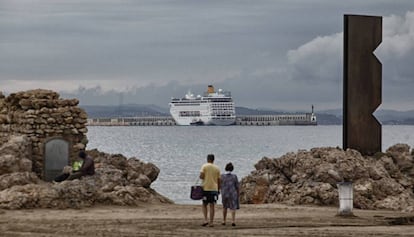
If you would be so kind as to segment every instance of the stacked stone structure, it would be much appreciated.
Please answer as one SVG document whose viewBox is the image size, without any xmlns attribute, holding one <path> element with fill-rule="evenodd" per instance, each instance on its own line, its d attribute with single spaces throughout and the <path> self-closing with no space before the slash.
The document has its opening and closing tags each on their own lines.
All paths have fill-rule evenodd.
<svg viewBox="0 0 414 237">
<path fill-rule="evenodd" d="M 95 175 L 82 177 L 76 180 L 67 180 L 60 183 L 44 182 L 54 178 L 54 171 L 60 173 L 63 167 L 69 164 L 77 158 L 78 151 L 86 148 L 87 140 L 86 133 L 87 113 L 76 105 L 80 102 L 76 99 L 60 99 L 58 93 L 48 90 L 37 89 L 23 92 L 13 93 L 6 97 L 0 91 L 0 209 L 43 208 L 78 208 L 87 207 L 98 204 L 136 206 L 142 203 L 173 203 L 169 199 L 162 196 L 150 187 L 151 183 L 155 181 L 160 171 L 154 164 L 142 162 L 133 157 L 127 158 L 121 155 L 112 155 L 93 150 L 87 152 L 95 161 Z"/>
<path fill-rule="evenodd" d="M 60 138 L 68 142 L 69 146 L 69 160 L 71 161 L 77 157 L 77 153 L 80 149 L 84 149 L 87 143 L 86 132 L 87 115 L 84 110 L 77 106 L 79 102 L 77 99 L 64 99 L 60 98 L 59 94 L 50 90 L 38 89 L 14 93 L 6 97 L 0 91 L 0 146 L 7 142 L 11 135 L 24 135 L 29 139 L 31 146 L 32 169 L 40 178 L 44 178 L 44 163 L 45 143 L 52 138 Z"/>
</svg>

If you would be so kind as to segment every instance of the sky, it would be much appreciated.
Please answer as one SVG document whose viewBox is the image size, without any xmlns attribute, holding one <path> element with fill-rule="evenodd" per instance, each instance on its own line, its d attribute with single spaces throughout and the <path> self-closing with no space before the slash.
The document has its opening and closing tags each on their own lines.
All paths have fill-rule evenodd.
<svg viewBox="0 0 414 237">
<path fill-rule="evenodd" d="M 383 42 L 374 54 L 382 61 L 383 74 L 382 109 L 414 110 L 414 0 L 349 0 L 345 1 L 313 0 L 139 0 L 0 0 L 0 90 L 5 94 L 38 88 L 49 89 L 59 92 L 63 98 L 79 98 L 81 105 L 153 104 L 167 108 L 171 97 L 181 98 L 190 90 L 195 94 L 203 94 L 209 84 L 232 93 L 236 106 L 290 110 L 310 110 L 312 103 L 317 110 L 342 108 L 343 26 L 344 13 L 383 16 Z"/>
</svg>

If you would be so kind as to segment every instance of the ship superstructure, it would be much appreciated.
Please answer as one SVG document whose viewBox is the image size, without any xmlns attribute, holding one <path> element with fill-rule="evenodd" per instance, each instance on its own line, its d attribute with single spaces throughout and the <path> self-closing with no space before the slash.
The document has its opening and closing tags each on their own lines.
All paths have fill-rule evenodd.
<svg viewBox="0 0 414 237">
<path fill-rule="evenodd" d="M 200 95 L 195 96 L 190 92 L 187 93 L 184 98 L 178 99 L 173 97 L 170 103 L 170 113 L 171 115 L 178 125 L 231 125 L 235 123 L 235 106 L 230 92 L 219 89 L 217 92 L 212 85 L 209 85 L 207 91 L 202 96 Z"/>
</svg>

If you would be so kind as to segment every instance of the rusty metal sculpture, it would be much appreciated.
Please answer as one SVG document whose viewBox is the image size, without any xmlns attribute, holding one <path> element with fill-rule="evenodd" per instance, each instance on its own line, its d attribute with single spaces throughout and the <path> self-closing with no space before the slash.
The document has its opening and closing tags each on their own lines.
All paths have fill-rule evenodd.
<svg viewBox="0 0 414 237">
<path fill-rule="evenodd" d="M 381 125 L 373 115 L 375 111 L 381 103 L 382 77 L 382 66 L 380 62 L 373 53 L 382 40 L 382 17 L 374 16 L 344 15 L 344 61 L 343 110 L 343 149 L 351 148 L 359 151 L 365 155 L 370 155 L 381 151 Z"/>
</svg>

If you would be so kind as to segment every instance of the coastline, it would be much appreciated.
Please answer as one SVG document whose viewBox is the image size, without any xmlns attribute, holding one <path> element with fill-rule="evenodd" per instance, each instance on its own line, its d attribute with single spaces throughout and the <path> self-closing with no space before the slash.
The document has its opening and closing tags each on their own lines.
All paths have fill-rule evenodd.
<svg viewBox="0 0 414 237">
<path fill-rule="evenodd" d="M 222 226 L 221 205 L 216 206 L 215 227 L 201 227 L 202 217 L 200 205 L 166 204 L 148 204 L 144 203 L 138 207 L 98 206 L 88 208 L 59 210 L 47 209 L 0 210 L 0 230 L 3 236 L 58 236 L 202 236 L 338 236 L 412 236 L 412 224 L 414 217 L 408 213 L 403 213 L 398 211 L 376 210 L 366 210 L 354 209 L 355 217 L 349 218 L 336 216 L 338 207 L 302 206 L 291 206 L 279 204 L 250 204 L 241 205 L 241 209 L 237 211 L 236 228 L 229 225 Z"/>
</svg>

